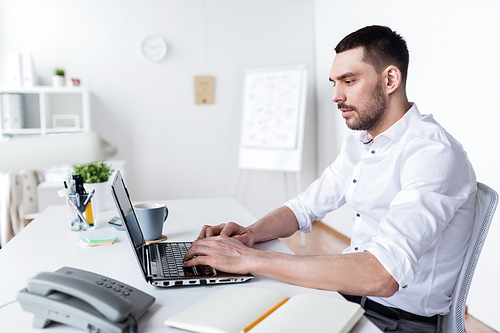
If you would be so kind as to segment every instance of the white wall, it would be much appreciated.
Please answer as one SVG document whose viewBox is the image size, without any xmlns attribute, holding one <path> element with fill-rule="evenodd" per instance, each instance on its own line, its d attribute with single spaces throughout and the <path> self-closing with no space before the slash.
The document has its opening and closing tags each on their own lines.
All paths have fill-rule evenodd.
<svg viewBox="0 0 500 333">
<path fill-rule="evenodd" d="M 258 0 L 252 1 L 194 0 L 0 0 L 0 84 L 4 83 L 7 51 L 32 52 L 41 84 L 48 85 L 55 66 L 65 67 L 68 78 L 77 77 L 92 93 L 92 127 L 107 140 L 117 146 L 119 153 L 112 158 L 126 160 L 127 180 L 133 200 L 231 196 L 236 179 L 242 100 L 243 73 L 246 68 L 278 67 L 305 63 L 309 68 L 309 98 L 303 172 L 304 185 L 316 177 L 314 79 L 314 8 L 312 0 Z M 257 217 L 282 204 L 294 192 L 285 197 L 283 176 L 277 172 L 243 172 L 238 199 Z M 163 37 L 168 45 L 168 55 L 159 63 L 148 63 L 139 56 L 139 42 L 145 36 L 153 33 Z M 215 105 L 194 105 L 194 79 L 196 75 L 215 75 Z"/>
<path fill-rule="evenodd" d="M 319 168 L 323 169 L 331 162 L 338 152 L 340 142 L 346 133 L 345 124 L 329 99 L 332 91 L 331 84 L 327 81 L 335 46 L 345 35 L 367 25 L 378 24 L 390 26 L 406 39 L 410 53 L 410 62 L 408 84 L 408 95 L 410 100 L 416 102 L 422 113 L 433 113 L 436 119 L 463 144 L 476 171 L 478 181 L 485 183 L 500 192 L 500 176 L 496 157 L 500 116 L 497 110 L 500 69 L 498 58 L 500 51 L 498 8 L 496 1 L 487 1 L 443 0 L 407 1 L 386 0 L 372 1 L 367 0 L 339 1 L 316 0 L 316 50 L 319 139 Z M 469 312 L 475 317 L 495 329 L 500 331 L 500 319 L 497 306 L 493 305 L 500 296 L 498 255 L 500 251 L 500 210 L 492 224 L 473 282 L 468 299 Z M 345 220 L 345 214 L 329 217 L 328 222 L 344 231 L 349 229 L 341 226 Z"/>
</svg>

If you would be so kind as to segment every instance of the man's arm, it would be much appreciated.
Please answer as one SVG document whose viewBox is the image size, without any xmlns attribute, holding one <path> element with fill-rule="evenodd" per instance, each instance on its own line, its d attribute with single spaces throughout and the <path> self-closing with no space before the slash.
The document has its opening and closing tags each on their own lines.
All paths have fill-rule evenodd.
<svg viewBox="0 0 500 333">
<path fill-rule="evenodd" d="M 368 252 L 350 254 L 315 256 L 299 256 L 267 251 L 262 251 L 250 248 L 251 244 L 282 237 L 288 237 L 298 230 L 298 224 L 294 214 L 288 207 L 284 206 L 273 211 L 247 228 L 242 227 L 234 223 L 223 224 L 213 227 L 207 226 L 203 227 L 199 238 L 192 246 L 186 255 L 185 266 L 208 265 L 216 269 L 227 272 L 245 274 L 250 273 L 261 274 L 282 281 L 306 287 L 336 291 L 351 295 L 365 295 L 387 297 L 395 293 L 398 289 L 398 284 L 373 255 Z"/>
<path fill-rule="evenodd" d="M 208 265 L 218 270 L 235 273 L 250 273 L 261 274 L 282 281 L 306 287 L 336 291 L 352 295 L 365 295 L 387 297 L 395 293 L 398 289 L 398 284 L 373 255 L 369 252 L 335 255 L 311 256 L 299 256 L 274 252 L 257 250 L 247 247 L 234 238 L 222 235 L 203 239 L 199 239 L 195 242 L 186 255 L 185 266 Z"/>
<path fill-rule="evenodd" d="M 204 226 L 200 232 L 199 239 L 222 235 L 237 239 L 247 246 L 251 246 L 254 243 L 266 241 L 282 237 L 288 237 L 295 233 L 298 229 L 298 223 L 294 214 L 288 207 L 284 206 L 276 209 L 247 228 L 240 226 L 233 222 L 221 224 L 216 226 Z"/>
</svg>

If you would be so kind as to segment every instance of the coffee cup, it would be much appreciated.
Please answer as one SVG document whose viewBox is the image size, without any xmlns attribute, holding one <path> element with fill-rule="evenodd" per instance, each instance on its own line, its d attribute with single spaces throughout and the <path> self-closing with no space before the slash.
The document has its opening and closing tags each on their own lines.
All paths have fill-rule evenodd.
<svg viewBox="0 0 500 333">
<path fill-rule="evenodd" d="M 145 241 L 151 241 L 160 239 L 162 236 L 163 225 L 167 218 L 168 214 L 168 210 L 165 204 L 155 203 L 145 203 L 134 205 L 134 209 L 144 237 Z"/>
</svg>

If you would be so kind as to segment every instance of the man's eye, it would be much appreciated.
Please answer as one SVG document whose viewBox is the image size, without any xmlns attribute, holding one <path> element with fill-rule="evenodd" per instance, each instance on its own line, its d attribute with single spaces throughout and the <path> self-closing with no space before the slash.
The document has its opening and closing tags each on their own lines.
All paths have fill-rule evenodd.
<svg viewBox="0 0 500 333">
<path fill-rule="evenodd" d="M 345 84 L 349 85 L 353 83 L 354 83 L 355 80 L 345 80 L 345 82 L 344 80 Z"/>
</svg>

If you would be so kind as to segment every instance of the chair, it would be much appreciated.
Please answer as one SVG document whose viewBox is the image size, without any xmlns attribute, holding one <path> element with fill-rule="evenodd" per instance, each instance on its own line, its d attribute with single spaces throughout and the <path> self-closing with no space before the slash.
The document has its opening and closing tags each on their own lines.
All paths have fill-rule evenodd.
<svg viewBox="0 0 500 333">
<path fill-rule="evenodd" d="M 498 203 L 498 195 L 494 190 L 483 184 L 478 182 L 478 188 L 476 196 L 475 213 L 473 230 L 465 256 L 464 262 L 452 295 L 452 303 L 450 313 L 442 318 L 442 332 L 447 333 L 466 333 L 465 324 L 465 309 L 466 301 L 474 272 L 489 228 Z"/>
</svg>

